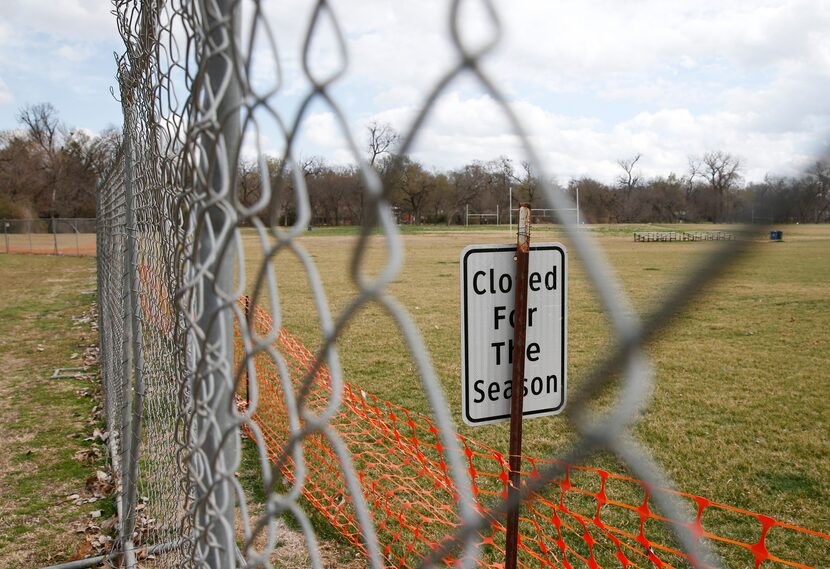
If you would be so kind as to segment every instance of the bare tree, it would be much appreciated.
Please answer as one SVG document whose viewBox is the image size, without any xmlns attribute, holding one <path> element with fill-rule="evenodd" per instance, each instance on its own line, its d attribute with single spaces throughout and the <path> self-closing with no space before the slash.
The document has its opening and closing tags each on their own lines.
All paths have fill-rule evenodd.
<svg viewBox="0 0 830 569">
<path fill-rule="evenodd" d="M 265 159 L 271 194 L 268 216 L 268 224 L 281 224 L 287 226 L 294 223 L 298 207 L 296 203 L 297 193 L 294 188 L 293 169 L 289 166 L 289 162 L 281 158 L 269 157 Z"/>
<path fill-rule="evenodd" d="M 641 153 L 638 153 L 631 158 L 618 160 L 617 164 L 623 169 L 624 173 L 618 176 L 616 180 L 618 186 L 624 189 L 629 193 L 635 188 L 638 187 L 641 181 L 641 173 L 635 172 L 634 168 L 637 163 L 642 157 Z"/>
<path fill-rule="evenodd" d="M 311 156 L 313 157 L 305 158 L 300 160 L 300 168 L 303 174 L 304 178 L 308 179 L 308 178 L 322 173 L 326 168 L 325 160 L 319 156 Z"/>
<path fill-rule="evenodd" d="M 443 207 L 447 214 L 447 224 L 451 223 L 457 218 L 463 220 L 460 213 L 468 203 L 475 210 L 480 211 L 489 206 L 487 198 L 492 195 L 492 191 L 494 179 L 488 163 L 473 161 L 462 168 L 450 173 L 448 180 L 448 187 L 449 191 L 444 194 L 441 199 Z"/>
<path fill-rule="evenodd" d="M 635 221 L 638 216 L 639 204 L 639 195 L 634 192 L 641 187 L 642 177 L 640 172 L 635 170 L 636 165 L 642 156 L 639 152 L 632 157 L 624 159 L 619 159 L 617 163 L 623 171 L 616 179 L 616 184 L 618 192 L 615 195 L 615 209 L 618 211 L 616 217 L 619 222 L 629 223 Z"/>
<path fill-rule="evenodd" d="M 77 129 L 68 131 L 64 138 L 64 151 L 81 163 L 82 166 L 100 178 L 113 167 L 115 159 L 122 144 L 122 134 L 120 130 L 112 127 L 103 131 L 97 136 L 89 134 L 85 131 Z"/>
<path fill-rule="evenodd" d="M 691 191 L 695 183 L 694 181 L 696 177 L 700 175 L 701 165 L 699 159 L 692 156 L 688 156 L 687 159 L 689 170 L 689 174 L 688 178 L 684 178 L 686 186 L 687 196 Z"/>
<path fill-rule="evenodd" d="M 327 170 L 324 159 L 313 155 L 312 157 L 300 160 L 299 167 L 305 181 L 309 203 L 312 213 L 312 219 L 311 224 L 322 221 L 326 218 L 326 200 L 324 184 L 322 180 Z"/>
<path fill-rule="evenodd" d="M 393 153 L 401 138 L 395 129 L 388 123 L 380 123 L 373 121 L 367 127 L 369 135 L 368 139 L 369 163 L 374 169 L 379 158 L 385 155 Z"/>
<path fill-rule="evenodd" d="M 809 197 L 809 201 L 813 209 L 814 213 L 812 221 L 818 223 L 826 219 L 830 208 L 830 164 L 826 161 L 820 160 L 815 163 L 813 167 L 809 169 L 805 177 L 805 183 Z"/>
<path fill-rule="evenodd" d="M 32 105 L 28 105 L 20 109 L 17 116 L 18 120 L 26 129 L 28 137 L 46 153 L 51 155 L 55 154 L 59 146 L 58 136 L 62 128 L 57 111 L 51 103 L 40 103 Z"/>
<path fill-rule="evenodd" d="M 504 198 L 509 195 L 509 188 L 517 179 L 511 159 L 503 155 L 487 163 L 488 168 L 491 172 L 490 190 L 492 194 L 490 201 L 493 201 L 486 206 L 491 211 L 496 208 L 496 204 L 500 203 Z"/>
<path fill-rule="evenodd" d="M 525 194 L 523 199 L 533 207 L 536 196 L 541 187 L 540 181 L 534 170 L 532 163 L 527 160 L 522 160 L 521 165 L 523 172 L 520 179 L 518 181 L 518 188 Z"/>
<path fill-rule="evenodd" d="M 63 128 L 59 120 L 57 111 L 51 103 L 42 103 L 33 105 L 28 105 L 20 109 L 17 117 L 19 122 L 25 127 L 27 138 L 36 145 L 42 154 L 43 168 L 47 175 L 46 184 L 39 193 L 50 191 L 48 198 L 49 215 L 54 218 L 57 213 L 58 186 L 63 178 L 63 162 L 59 136 Z M 35 201 L 43 201 L 42 198 Z"/>
<path fill-rule="evenodd" d="M 381 170 L 381 165 L 380 160 L 385 157 L 389 157 L 394 155 L 401 138 L 395 129 L 388 123 L 380 123 L 373 121 L 367 125 L 368 134 L 367 145 L 369 165 L 376 170 Z M 365 217 L 364 193 L 362 185 L 359 194 L 359 223 L 363 224 Z M 393 189 L 385 186 L 384 191 L 388 193 Z"/>
<path fill-rule="evenodd" d="M 691 178 L 698 174 L 705 179 L 712 198 L 712 212 L 711 216 L 713 221 L 722 221 L 725 216 L 729 214 L 731 193 L 737 186 L 741 178 L 742 164 L 738 158 L 728 153 L 719 150 L 704 153 L 703 158 L 689 158 Z"/>
<path fill-rule="evenodd" d="M 259 165 L 256 160 L 240 160 L 237 167 L 236 185 L 237 195 L 240 203 L 246 207 L 250 207 L 258 201 L 261 196 L 261 183 L 262 183 Z"/>
<path fill-rule="evenodd" d="M 63 126 L 53 105 L 42 103 L 23 107 L 18 111 L 17 118 L 23 128 L 19 131 L 3 133 L 0 137 L 0 199 L 6 203 L 3 209 L 15 215 L 53 217 L 95 216 L 96 181 L 110 173 L 115 165 L 121 144 L 121 132 L 112 127 L 96 135 L 80 129 L 70 130 Z"/>
<path fill-rule="evenodd" d="M 732 155 L 722 151 L 706 152 L 702 160 L 704 168 L 704 174 L 712 187 L 716 189 L 720 194 L 734 187 L 740 179 L 740 172 L 742 168 L 740 160 Z"/>
<path fill-rule="evenodd" d="M 0 217 L 21 218 L 36 217 L 38 209 L 37 198 L 47 185 L 46 171 L 43 167 L 42 152 L 33 150 L 33 144 L 28 140 L 11 131 L 0 133 Z"/>
<path fill-rule="evenodd" d="M 591 178 L 570 179 L 567 190 L 573 199 L 578 191 L 581 214 L 587 223 L 606 223 L 615 222 L 612 217 L 614 209 L 614 193 L 613 189 L 598 181 Z"/>
</svg>

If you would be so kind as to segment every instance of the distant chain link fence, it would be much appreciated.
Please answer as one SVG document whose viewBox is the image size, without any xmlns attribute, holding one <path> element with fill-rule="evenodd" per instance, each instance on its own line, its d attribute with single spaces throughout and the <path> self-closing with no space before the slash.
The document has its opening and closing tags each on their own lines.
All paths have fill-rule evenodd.
<svg viewBox="0 0 830 569">
<path fill-rule="evenodd" d="M 486 514 L 474 466 L 479 459 L 498 469 L 499 458 L 458 436 L 428 352 L 414 320 L 388 289 L 401 270 L 403 246 L 384 185 L 364 157 L 332 89 L 348 62 L 347 42 L 336 15 L 341 6 L 324 1 L 313 2 L 302 57 L 302 73 L 310 86 L 295 116 L 285 116 L 273 103 L 285 88 L 279 39 L 258 1 L 115 0 L 115 16 L 126 50 L 118 59 L 120 99 L 124 115 L 124 148 L 115 171 L 102 182 L 99 194 L 98 255 L 102 375 L 114 465 L 119 478 L 119 536 L 114 551 L 128 568 L 152 553 L 155 567 L 272 567 L 279 536 L 277 519 L 287 512 L 298 521 L 313 567 L 322 566 L 318 534 L 300 500 L 332 510 L 331 522 L 358 544 L 369 565 L 429 566 L 456 559 L 463 567 L 491 565 L 505 511 L 515 507 L 498 488 L 491 491 Z M 391 510 L 378 511 L 376 488 L 361 473 L 367 458 L 356 454 L 353 436 L 342 429 L 344 410 L 365 406 L 372 396 L 356 394 L 344 380 L 336 341 L 358 311 L 372 302 L 390 315 L 410 352 L 431 410 L 430 418 L 411 417 L 429 443 L 430 476 L 446 500 L 429 526 L 439 533 L 389 542 Z M 561 223 L 611 322 L 617 344 L 570 399 L 567 416 L 582 438 L 567 454 L 536 461 L 520 497 L 543 496 L 572 473 L 571 466 L 602 450 L 622 459 L 645 489 L 672 488 L 660 468 L 628 433 L 647 403 L 652 383 L 651 365 L 641 346 L 747 246 L 743 238 L 727 241 L 646 321 L 636 317 L 603 255 L 570 214 Z M 325 105 L 342 129 L 363 181 L 364 225 L 352 253 L 351 278 L 358 291 L 342 309 L 331 311 L 315 260 L 297 239 L 307 229 L 312 212 L 295 145 L 311 103 Z M 473 78 L 501 107 L 541 180 L 551 179 L 497 82 L 481 68 L 481 58 L 498 48 L 500 18 L 490 1 L 480 4 L 493 24 L 493 36 L 472 48 L 465 44 L 459 0 L 450 4 L 447 19 L 457 64 L 447 69 L 427 96 L 399 151 L 406 154 L 440 95 L 462 74 Z M 291 255 L 305 268 L 322 340 L 312 351 L 291 348 L 282 330 L 284 299 L 280 295 L 278 253 Z M 278 174 L 268 173 L 263 152 L 258 151 L 262 181 L 258 200 L 252 206 L 240 200 L 235 179 L 243 137 L 259 138 L 263 115 L 275 124 L 285 151 Z M 685 518 L 676 493 L 655 490 L 647 500 L 674 534 L 673 558 L 694 566 L 719 564 L 693 524 L 673 522 Z M 264 500 L 258 505 L 237 479 L 244 435 L 253 440 Z M 401 436 L 406 409 L 379 409 L 377 400 L 364 419 L 391 437 Z M 326 35 L 339 47 L 341 66 L 318 74 L 311 39 Z M 540 538 L 542 554 L 520 558 L 521 566 L 570 566 L 565 548 L 553 554 Z M 263 48 L 274 63 L 275 85 L 263 91 L 252 77 Z M 660 552 L 643 536 L 637 563 L 611 552 L 620 567 L 660 563 Z M 382 240 L 388 256 L 378 272 L 363 267 L 372 234 Z M 617 389 L 612 410 L 598 416 L 589 410 L 593 398 L 613 383 Z M 544 185 L 546 204 L 557 212 L 575 208 L 564 193 Z M 552 535 L 551 550 L 563 539 L 549 510 L 538 533 Z M 242 226 L 253 228 L 256 255 L 243 247 Z M 297 212 L 293 226 L 279 226 L 287 201 Z M 332 470 L 320 468 L 328 460 L 340 478 L 336 491 L 326 491 Z M 598 540 L 583 521 L 580 536 L 593 549 Z M 423 479 L 401 486 L 424 495 Z M 417 533 L 421 525 L 410 520 L 407 531 Z M 584 553 L 586 564 L 601 557 Z M 556 511 L 555 499 L 544 504 Z"/>
<path fill-rule="evenodd" d="M 0 253 L 51 254 L 55 255 L 90 256 L 95 255 L 96 218 L 50 218 L 48 219 L 0 219 Z"/>
</svg>

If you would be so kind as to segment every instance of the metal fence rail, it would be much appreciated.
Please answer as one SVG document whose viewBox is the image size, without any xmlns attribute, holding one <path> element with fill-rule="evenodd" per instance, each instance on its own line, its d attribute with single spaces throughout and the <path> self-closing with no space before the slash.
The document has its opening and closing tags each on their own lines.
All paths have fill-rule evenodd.
<svg viewBox="0 0 830 569">
<path fill-rule="evenodd" d="M 486 516 L 481 516 L 463 449 L 425 344 L 413 319 L 388 290 L 402 267 L 403 245 L 383 183 L 362 155 L 332 88 L 348 61 L 345 36 L 338 26 L 337 7 L 323 0 L 313 4 L 302 56 L 302 74 L 310 86 L 296 115 L 287 115 L 274 103 L 283 90 L 281 68 L 276 66 L 277 84 L 264 92 L 251 75 L 263 48 L 275 63 L 284 62 L 272 26 L 258 2 L 115 0 L 115 16 L 126 50 L 118 59 L 125 146 L 119 170 L 101 185 L 98 221 L 102 372 L 114 461 L 120 480 L 120 538 L 115 549 L 130 568 L 146 544 L 168 550 L 155 559 L 155 567 L 270 567 L 279 537 L 277 519 L 287 511 L 299 522 L 313 567 L 322 564 L 316 531 L 300 503 L 301 494 L 313 482 L 306 442 L 322 439 L 340 473 L 361 546 L 371 567 L 388 564 L 349 446 L 333 423 L 350 396 L 339 360 L 337 339 L 360 309 L 373 302 L 393 320 L 417 368 L 451 491 L 454 520 L 432 547 L 407 562 L 413 566 L 439 564 L 449 555 L 471 568 L 489 555 L 480 538 L 517 500 L 497 502 Z M 582 439 L 566 455 L 547 457 L 516 499 L 540 492 L 565 473 L 567 464 L 579 463 L 600 450 L 616 454 L 648 487 L 672 487 L 659 467 L 628 433 L 647 402 L 653 379 L 643 344 L 746 247 L 747 239 L 727 240 L 647 321 L 636 317 L 603 254 L 566 211 L 575 209 L 566 194 L 542 182 L 547 204 L 557 215 L 611 322 L 617 344 L 576 394 L 571 394 L 567 416 Z M 366 222 L 352 252 L 351 278 L 358 290 L 340 310 L 332 311 L 315 261 L 297 238 L 307 229 L 311 207 L 294 146 L 311 103 L 323 104 L 340 124 L 361 174 Z M 465 44 L 459 1 L 453 1 L 447 15 L 457 65 L 444 70 L 403 139 L 401 153 L 407 153 L 439 96 L 462 74 L 472 78 L 499 104 L 542 181 L 552 179 L 497 82 L 480 67 L 482 58 L 499 47 L 500 17 L 491 2 L 482 3 L 495 29 L 489 40 L 472 47 Z M 311 363 L 302 370 L 292 369 L 276 341 L 285 299 L 280 296 L 278 254 L 292 257 L 305 268 L 322 340 Z M 237 197 L 235 176 L 243 136 L 257 137 L 263 115 L 279 127 L 284 151 L 281 171 L 269 173 L 259 152 L 263 176 L 259 200 L 247 206 Z M 256 413 L 261 403 L 261 359 L 279 373 L 285 437 L 278 449 L 270 448 Z M 258 512 L 235 475 L 240 465 L 242 431 L 254 441 L 265 501 Z M 718 561 L 686 524 L 668 524 L 692 566 L 717 565 Z M 326 34 L 339 47 L 342 66 L 322 76 L 316 70 L 312 38 Z M 364 268 L 370 237 L 379 234 L 387 256 L 379 271 Z M 682 520 L 675 494 L 661 491 L 652 498 L 667 520 Z M 617 386 L 615 404 L 600 417 L 589 411 L 593 399 L 611 383 Z M 256 255 L 242 247 L 241 227 L 254 227 Z M 296 208 L 296 221 L 289 227 L 278 226 L 286 200 Z M 272 325 L 262 330 L 248 318 L 250 311 L 265 310 Z M 328 384 L 321 400 L 318 388 L 322 368 Z M 249 290 L 253 299 L 247 309 L 237 302 Z M 246 403 L 235 397 L 245 385 Z M 281 472 L 291 468 L 284 488 Z"/>
</svg>

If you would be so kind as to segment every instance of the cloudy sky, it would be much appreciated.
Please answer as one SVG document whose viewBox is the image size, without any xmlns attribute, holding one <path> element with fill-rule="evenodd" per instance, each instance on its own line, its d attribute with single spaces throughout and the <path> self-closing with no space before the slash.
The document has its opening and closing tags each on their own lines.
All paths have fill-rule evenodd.
<svg viewBox="0 0 830 569">
<path fill-rule="evenodd" d="M 641 153 L 641 172 L 648 176 L 686 172 L 688 156 L 721 149 L 741 158 L 746 180 L 760 180 L 767 172 L 791 176 L 827 150 L 830 126 L 830 0 L 627 0 L 570 0 L 503 0 L 494 2 L 504 31 L 500 44 L 482 64 L 490 79 L 507 95 L 549 171 L 563 181 L 587 174 L 610 182 L 619 171 L 615 161 Z M 0 5 L 0 129 L 16 128 L 16 110 L 28 103 L 52 101 L 67 124 L 96 131 L 120 122 L 119 106 L 108 90 L 115 84 L 112 52 L 122 50 L 107 0 L 1 0 Z M 372 121 L 388 122 L 405 133 L 428 92 L 459 58 L 449 37 L 449 0 L 332 0 L 331 4 L 346 38 L 348 71 L 332 91 L 359 144 L 365 144 L 365 125 Z M 518 162 L 524 158 L 518 140 L 491 97 L 469 73 L 447 87 L 416 140 L 413 156 L 429 166 L 442 169 L 505 155 Z M 283 84 L 271 104 L 289 123 L 309 86 L 301 71 L 301 45 L 313 2 L 262 0 L 278 45 Z M 301 156 L 318 155 L 335 164 L 352 160 L 331 108 L 317 101 L 305 115 L 299 149 Z M 493 31 L 477 2 L 468 1 L 462 16 L 461 35 L 472 44 L 486 40 Z M 313 44 L 312 67 L 321 74 L 338 64 L 330 29 L 324 20 Z M 270 50 L 261 44 L 254 51 L 254 84 L 266 89 L 277 78 Z M 261 147 L 270 154 L 282 151 L 277 129 L 264 122 L 259 134 Z M 249 153 L 254 147 L 254 132 L 245 139 Z"/>
</svg>

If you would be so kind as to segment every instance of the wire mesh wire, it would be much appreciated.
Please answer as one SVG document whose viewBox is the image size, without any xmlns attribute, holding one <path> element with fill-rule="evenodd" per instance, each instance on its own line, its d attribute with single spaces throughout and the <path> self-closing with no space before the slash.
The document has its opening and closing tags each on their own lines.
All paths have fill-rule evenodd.
<svg viewBox="0 0 830 569">
<path fill-rule="evenodd" d="M 494 529 L 507 510 L 519 506 L 496 490 L 482 515 L 482 483 L 471 471 L 471 447 L 456 432 L 445 396 L 417 325 L 389 288 L 401 269 L 403 246 L 384 185 L 361 151 L 333 89 L 349 62 L 346 38 L 340 28 L 336 7 L 324 0 L 313 2 L 301 57 L 302 76 L 309 86 L 295 114 L 288 114 L 275 103 L 285 90 L 284 59 L 274 27 L 258 1 L 114 0 L 116 19 L 126 52 L 117 58 L 124 128 L 123 172 L 105 181 L 99 196 L 99 288 L 101 296 L 102 370 L 108 417 L 122 488 L 120 550 L 128 567 L 146 544 L 168 550 L 154 562 L 161 567 L 273 567 L 278 538 L 278 518 L 287 513 L 298 521 L 313 567 L 323 565 L 316 530 L 300 501 L 303 494 L 349 514 L 334 519 L 362 549 L 370 566 L 425 566 L 454 560 L 466 567 L 492 563 Z M 431 461 L 441 466 L 433 484 L 446 499 L 426 548 L 388 547 L 392 511 L 380 518 L 362 470 L 363 462 L 338 426 L 343 410 L 366 401 L 344 381 L 337 340 L 362 308 L 377 305 L 394 323 L 410 354 L 430 409 Z M 726 241 L 647 321 L 637 319 L 602 253 L 569 214 L 559 219 L 610 320 L 617 343 L 577 393 L 569 396 L 568 418 L 582 438 L 566 455 L 537 460 L 518 499 L 543 496 L 569 475 L 570 467 L 600 450 L 613 452 L 647 488 L 672 488 L 659 467 L 628 433 L 647 402 L 653 375 L 642 345 L 747 246 L 744 239 Z M 314 259 L 298 238 L 306 231 L 311 215 L 308 193 L 294 148 L 312 104 L 326 107 L 340 127 L 362 178 L 364 225 L 352 251 L 349 274 L 357 292 L 333 310 Z M 501 89 L 480 62 L 499 45 L 500 17 L 490 1 L 480 3 L 492 25 L 492 36 L 471 46 L 466 43 L 460 1 L 453 1 L 447 15 L 457 63 L 445 71 L 425 99 L 399 150 L 406 154 L 440 96 L 464 74 L 497 102 L 542 181 L 549 179 L 546 168 Z M 278 255 L 302 265 L 319 326 L 320 344 L 299 368 L 279 340 L 283 313 Z M 684 519 L 677 492 L 652 492 L 651 500 L 672 533 L 671 550 L 694 566 L 719 564 L 694 525 L 670 522 Z M 241 201 L 235 178 L 244 136 L 255 142 L 261 183 L 254 203 Z M 235 475 L 240 465 L 242 432 L 253 441 L 265 502 L 256 508 Z M 265 120 L 276 126 L 285 152 L 274 169 L 260 147 Z M 590 412 L 590 401 L 612 382 L 618 386 L 615 404 L 601 417 Z M 569 198 L 543 182 L 546 203 L 554 212 L 574 211 Z M 335 66 L 321 66 L 313 46 L 321 35 L 336 46 Z M 541 546 L 557 553 L 532 561 L 568 566 L 566 548 L 556 541 Z M 334 495 L 314 490 L 330 483 L 320 471 L 323 461 L 340 475 Z M 275 80 L 265 89 L 256 74 L 263 52 Z M 385 258 L 379 267 L 366 261 L 371 240 L 381 243 Z M 242 227 L 253 232 L 254 254 L 243 246 Z M 297 211 L 293 225 L 281 225 L 287 205 Z M 411 493 L 423 492 L 425 480 L 409 479 Z M 250 316 L 264 312 L 268 325 Z M 640 557 L 654 563 L 640 543 Z"/>
</svg>

